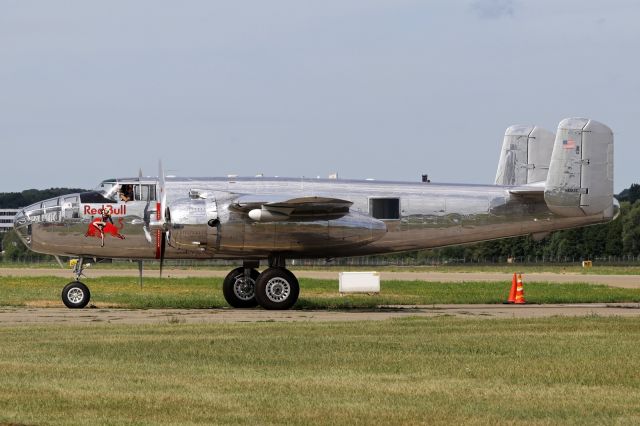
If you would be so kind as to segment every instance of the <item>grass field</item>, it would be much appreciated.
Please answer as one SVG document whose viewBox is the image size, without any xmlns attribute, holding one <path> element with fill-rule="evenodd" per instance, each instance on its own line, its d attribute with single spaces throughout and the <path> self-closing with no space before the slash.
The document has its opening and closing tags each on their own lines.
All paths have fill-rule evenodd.
<svg viewBox="0 0 640 426">
<path fill-rule="evenodd" d="M 345 265 L 339 266 L 329 263 L 325 265 L 313 266 L 302 266 L 290 265 L 291 271 L 304 270 L 337 271 L 364 271 L 375 270 L 379 271 L 424 272 L 497 272 L 512 273 L 516 271 L 524 273 L 542 272 L 561 273 L 574 273 L 594 275 L 640 275 L 640 265 L 595 264 L 592 268 L 586 269 L 577 263 L 555 264 L 550 263 L 480 264 L 467 263 L 429 266 L 353 266 Z M 0 268 L 16 268 L 20 269 L 29 268 L 37 269 L 50 268 L 59 268 L 60 266 L 55 262 L 29 263 L 0 262 Z M 91 268 L 104 270 L 117 269 L 137 269 L 137 263 L 122 261 L 118 261 L 114 263 L 103 263 L 93 264 Z M 184 270 L 195 269 L 230 271 L 234 266 L 214 266 L 196 263 L 195 266 L 180 266 L 170 265 L 166 266 L 166 270 L 175 269 Z M 160 264 L 156 261 L 144 261 L 144 270 L 158 270 Z M 236 266 L 241 266 L 240 262 Z"/>
<path fill-rule="evenodd" d="M 383 281 L 381 294 L 376 296 L 361 295 L 339 296 L 337 280 L 301 279 L 301 294 L 295 309 L 308 309 L 375 308 L 379 305 L 394 304 L 493 303 L 502 303 L 509 294 L 510 282 L 475 282 L 453 283 L 413 281 Z M 136 277 L 106 277 L 93 280 L 85 280 L 92 293 L 91 303 L 97 307 L 152 308 L 207 308 L 228 306 L 222 295 L 222 278 L 146 278 L 141 289 Z M 577 303 L 600 302 L 640 302 L 640 289 L 627 289 L 587 284 L 525 283 L 525 295 L 528 303 Z M 0 306 L 61 306 L 60 293 L 66 281 L 56 277 L 0 277 Z"/>
<path fill-rule="evenodd" d="M 442 317 L 438 318 L 346 323 L 270 323 L 219 325 L 168 324 L 155 326 L 84 326 L 0 327 L 0 424 L 355 424 L 638 424 L 640 420 L 640 323 L 633 319 L 587 317 L 519 320 L 473 320 Z"/>
</svg>

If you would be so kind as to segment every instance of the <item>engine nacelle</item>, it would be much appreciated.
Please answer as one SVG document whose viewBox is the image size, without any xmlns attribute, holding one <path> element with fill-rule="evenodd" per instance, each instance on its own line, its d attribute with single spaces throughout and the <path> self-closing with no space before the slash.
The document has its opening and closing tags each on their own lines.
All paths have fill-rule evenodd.
<svg viewBox="0 0 640 426">
<path fill-rule="evenodd" d="M 217 237 L 217 218 L 218 220 L 217 208 L 215 200 L 209 199 L 189 199 L 180 199 L 173 202 L 168 206 L 169 213 L 168 218 L 169 228 L 168 239 L 169 245 L 175 248 L 201 252 L 214 245 Z"/>
</svg>

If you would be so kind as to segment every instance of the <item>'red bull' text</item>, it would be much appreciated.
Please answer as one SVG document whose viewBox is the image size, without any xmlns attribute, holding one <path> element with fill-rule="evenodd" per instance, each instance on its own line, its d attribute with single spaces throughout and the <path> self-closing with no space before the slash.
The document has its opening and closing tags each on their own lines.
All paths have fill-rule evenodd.
<svg viewBox="0 0 640 426">
<path fill-rule="evenodd" d="M 93 215 L 102 214 L 105 212 L 105 208 L 111 215 L 117 216 L 118 215 L 126 215 L 126 205 L 122 205 L 118 207 L 115 207 L 111 205 L 103 205 L 99 208 L 93 207 L 89 205 L 84 205 L 83 214 L 88 215 Z"/>
</svg>

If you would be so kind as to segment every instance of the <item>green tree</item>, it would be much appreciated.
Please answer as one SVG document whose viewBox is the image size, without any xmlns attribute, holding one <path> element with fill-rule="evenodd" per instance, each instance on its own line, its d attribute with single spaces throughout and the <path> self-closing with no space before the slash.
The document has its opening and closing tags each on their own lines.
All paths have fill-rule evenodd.
<svg viewBox="0 0 640 426">
<path fill-rule="evenodd" d="M 2 240 L 3 253 L 2 257 L 3 261 L 14 261 L 19 260 L 25 257 L 36 258 L 47 258 L 48 256 L 36 253 L 29 250 L 22 242 L 15 231 L 12 230 L 5 233 Z"/>
<path fill-rule="evenodd" d="M 622 230 L 623 253 L 637 256 L 640 252 L 640 202 L 636 202 L 630 208 L 623 218 Z"/>
<path fill-rule="evenodd" d="M 24 207 L 42 200 L 72 193 L 84 192 L 87 190 L 76 188 L 51 188 L 43 190 L 30 189 L 19 192 L 0 193 L 0 208 L 17 208 Z"/>
</svg>

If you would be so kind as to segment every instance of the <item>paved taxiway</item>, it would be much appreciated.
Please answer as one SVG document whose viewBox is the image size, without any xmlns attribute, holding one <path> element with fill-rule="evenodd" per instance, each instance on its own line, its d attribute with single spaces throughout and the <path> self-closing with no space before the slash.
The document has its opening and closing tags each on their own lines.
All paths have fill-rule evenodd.
<svg viewBox="0 0 640 426">
<path fill-rule="evenodd" d="M 270 311 L 260 309 L 150 309 L 146 310 L 116 309 L 94 309 L 72 310 L 65 308 L 22 308 L 8 307 L 0 308 L 0 327 L 8 326 L 48 324 L 68 325 L 115 324 L 219 323 L 293 322 L 314 322 L 384 320 L 395 318 L 450 316 L 487 319 L 496 318 L 535 318 L 555 316 L 586 316 L 590 315 L 605 316 L 640 317 L 640 304 L 634 303 L 605 304 L 604 303 L 583 304 L 523 305 L 460 305 L 396 306 L 383 307 L 378 310 L 357 310 L 323 311 L 309 310 Z"/>
</svg>

